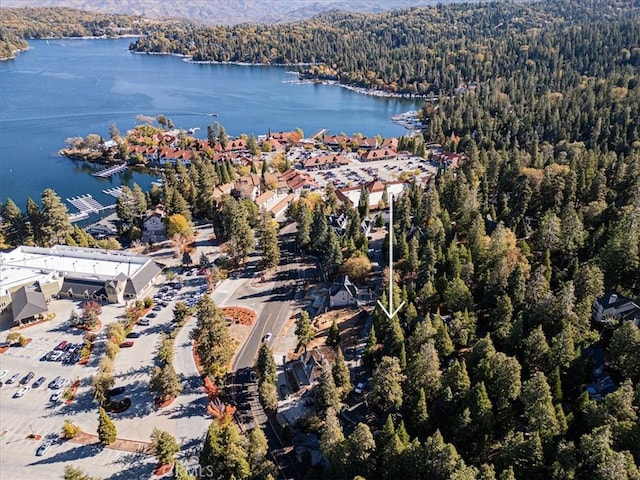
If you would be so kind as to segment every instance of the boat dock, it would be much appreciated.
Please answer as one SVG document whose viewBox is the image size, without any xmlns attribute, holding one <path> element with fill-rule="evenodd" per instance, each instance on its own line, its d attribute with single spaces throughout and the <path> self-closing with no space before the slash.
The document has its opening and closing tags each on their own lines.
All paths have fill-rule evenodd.
<svg viewBox="0 0 640 480">
<path fill-rule="evenodd" d="M 323 128 L 325 129 L 322 129 L 313 134 L 310 138 L 314 139 L 320 136 L 323 136 L 329 132 L 329 129 Z"/>
<path fill-rule="evenodd" d="M 105 206 L 101 204 L 93 198 L 90 194 L 86 194 L 78 197 L 74 197 L 66 199 L 70 203 L 80 211 L 71 215 L 72 216 L 78 216 L 83 214 L 87 216 L 92 213 L 98 213 L 101 211 L 114 208 L 115 204 Z"/>
<path fill-rule="evenodd" d="M 93 173 L 92 176 L 104 178 L 109 177 L 126 169 L 128 164 L 125 163 L 119 164 Z"/>
<path fill-rule="evenodd" d="M 102 190 L 102 192 L 115 198 L 120 198 L 122 195 L 122 186 L 121 186 L 119 187 L 118 187 L 107 189 Z"/>
</svg>

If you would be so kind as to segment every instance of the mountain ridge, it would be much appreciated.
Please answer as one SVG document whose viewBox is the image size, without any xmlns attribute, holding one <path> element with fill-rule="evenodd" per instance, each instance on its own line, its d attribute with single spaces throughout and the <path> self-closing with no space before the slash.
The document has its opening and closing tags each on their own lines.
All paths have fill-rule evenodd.
<svg viewBox="0 0 640 480">
<path fill-rule="evenodd" d="M 294 0 L 238 0 L 231 2 L 224 0 L 193 0 L 187 4 L 180 2 L 165 2 L 161 0 L 2 0 L 2 7 L 20 8 L 35 7 L 64 7 L 102 13 L 134 14 L 152 18 L 182 18 L 206 24 L 231 25 L 246 23 L 260 23 L 273 24 L 301 20 L 332 11 L 342 10 L 366 13 L 372 13 L 395 9 L 434 5 L 440 3 L 464 3 L 463 0 Z M 476 0 L 466 0 L 476 4 Z"/>
</svg>

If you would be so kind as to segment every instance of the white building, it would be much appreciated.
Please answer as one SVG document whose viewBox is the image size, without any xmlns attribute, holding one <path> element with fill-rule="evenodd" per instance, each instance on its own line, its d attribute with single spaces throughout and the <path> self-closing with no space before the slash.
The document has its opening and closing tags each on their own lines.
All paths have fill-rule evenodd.
<svg viewBox="0 0 640 480">
<path fill-rule="evenodd" d="M 12 309 L 14 321 L 19 321 L 32 317 L 36 306 L 41 306 L 54 296 L 65 298 L 75 298 L 113 303 L 121 303 L 127 300 L 140 299 L 144 297 L 163 269 L 150 258 L 123 251 L 95 249 L 57 245 L 49 248 L 22 246 L 7 253 L 0 254 L 0 312 Z M 35 308 L 27 308 L 30 304 Z"/>
</svg>

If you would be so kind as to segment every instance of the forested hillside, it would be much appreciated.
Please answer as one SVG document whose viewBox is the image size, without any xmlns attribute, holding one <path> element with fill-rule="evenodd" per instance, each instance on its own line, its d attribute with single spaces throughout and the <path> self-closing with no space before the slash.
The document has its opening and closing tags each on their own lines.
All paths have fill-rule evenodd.
<svg viewBox="0 0 640 480">
<path fill-rule="evenodd" d="M 405 93 L 450 95 L 460 86 L 517 74 L 542 76 L 537 82 L 540 87 L 557 89 L 583 75 L 592 76 L 637 68 L 640 61 L 638 12 L 630 2 L 608 0 L 585 2 L 551 0 L 537 3 L 511 3 L 461 4 L 387 12 L 376 15 L 368 15 L 338 12 L 291 24 L 270 26 L 260 25 L 209 28 L 185 25 L 139 39 L 131 48 L 137 51 L 176 53 L 192 56 L 194 60 L 269 63 L 317 63 L 306 72 L 308 76 L 337 78 L 344 83 Z"/>
<path fill-rule="evenodd" d="M 64 8 L 1 8 L 0 13 L 0 59 L 11 58 L 16 50 L 25 50 L 28 46 L 27 39 L 96 36 L 141 35 L 151 32 L 162 23 L 158 20 L 151 20 L 131 15 L 101 14 L 86 12 Z"/>
</svg>

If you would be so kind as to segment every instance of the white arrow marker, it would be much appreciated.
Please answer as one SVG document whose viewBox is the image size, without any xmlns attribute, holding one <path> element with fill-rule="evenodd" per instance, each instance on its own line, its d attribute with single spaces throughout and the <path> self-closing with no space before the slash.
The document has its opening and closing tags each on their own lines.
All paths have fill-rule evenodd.
<svg viewBox="0 0 640 480">
<path fill-rule="evenodd" d="M 404 302 L 394 311 L 393 308 L 393 283 L 394 285 L 393 276 L 393 195 L 389 195 L 389 227 L 388 231 L 389 235 L 389 297 L 388 299 L 389 307 L 388 311 L 379 300 L 377 302 L 387 316 L 391 320 L 403 306 Z"/>
</svg>

